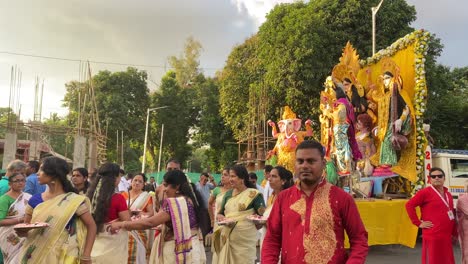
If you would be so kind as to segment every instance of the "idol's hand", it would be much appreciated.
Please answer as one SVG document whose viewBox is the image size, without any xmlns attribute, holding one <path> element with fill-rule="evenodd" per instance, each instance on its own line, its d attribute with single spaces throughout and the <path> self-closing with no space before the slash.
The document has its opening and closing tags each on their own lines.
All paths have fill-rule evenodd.
<svg viewBox="0 0 468 264">
<path fill-rule="evenodd" d="M 394 123 L 395 127 L 395 131 L 398 132 L 402 131 L 401 130 L 402 125 L 402 121 L 401 119 L 397 119 Z"/>
<path fill-rule="evenodd" d="M 428 229 L 433 227 L 433 225 L 431 221 L 425 221 L 421 220 L 421 224 L 418 226 L 423 229 Z"/>
</svg>

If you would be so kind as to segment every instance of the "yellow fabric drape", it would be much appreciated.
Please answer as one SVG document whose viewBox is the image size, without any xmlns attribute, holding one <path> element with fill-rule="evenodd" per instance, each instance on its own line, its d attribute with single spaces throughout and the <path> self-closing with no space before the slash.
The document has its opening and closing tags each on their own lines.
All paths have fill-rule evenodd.
<svg viewBox="0 0 468 264">
<path fill-rule="evenodd" d="M 381 245 L 398 244 L 413 248 L 415 247 L 418 229 L 415 225 L 413 225 L 407 214 L 405 206 L 408 200 L 394 200 L 390 201 L 384 200 L 377 200 L 373 201 L 355 201 L 362 220 L 368 233 L 368 242 L 369 246 L 374 245 Z M 344 245 L 349 249 L 349 243 L 347 237 Z"/>
</svg>

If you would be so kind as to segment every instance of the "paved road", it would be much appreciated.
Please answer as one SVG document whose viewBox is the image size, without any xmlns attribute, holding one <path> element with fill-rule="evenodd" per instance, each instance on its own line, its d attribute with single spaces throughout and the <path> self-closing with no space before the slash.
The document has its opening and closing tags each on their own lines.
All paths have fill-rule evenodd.
<svg viewBox="0 0 468 264">
<path fill-rule="evenodd" d="M 421 242 L 419 239 L 416 246 L 414 249 L 399 245 L 374 246 L 370 247 L 369 254 L 366 263 L 371 264 L 414 264 L 421 263 Z M 461 263 L 461 255 L 459 245 L 454 246 L 454 251 L 456 263 Z M 207 251 L 207 263 L 211 263 L 211 252 Z"/>
</svg>

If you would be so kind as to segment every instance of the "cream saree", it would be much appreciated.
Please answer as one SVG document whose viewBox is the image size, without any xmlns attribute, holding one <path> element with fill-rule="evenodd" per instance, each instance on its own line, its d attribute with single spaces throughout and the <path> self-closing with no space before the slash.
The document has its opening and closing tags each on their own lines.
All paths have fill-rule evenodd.
<svg viewBox="0 0 468 264">
<path fill-rule="evenodd" d="M 117 234 L 112 234 L 107 231 L 109 225 L 107 224 L 103 227 L 106 231 L 98 233 L 91 253 L 92 263 L 95 264 L 122 263 L 127 263 L 128 255 L 128 232 L 124 230 L 120 230 Z"/>
<path fill-rule="evenodd" d="M 128 232 L 128 264 L 147 264 L 147 254 L 149 247 L 148 240 L 149 234 L 149 230 L 136 230 Z M 139 210 L 143 211 L 150 202 L 151 196 L 148 192 L 145 191 L 140 194 L 134 199 L 128 199 L 128 194 L 124 196 L 130 209 L 134 211 Z"/>
<path fill-rule="evenodd" d="M 214 217 L 215 219 L 222 205 L 222 202 L 227 191 L 225 192 L 220 193 L 216 196 L 214 213 Z M 216 251 L 214 247 L 214 243 L 211 244 L 212 259 L 212 263 L 217 263 L 218 259 L 218 257 Z M 214 221 L 213 228 L 213 235 L 220 227 L 222 227 L 217 224 L 217 221 Z"/>
<path fill-rule="evenodd" d="M 31 230 L 28 235 L 24 243 L 20 258 L 21 263 L 71 264 L 79 263 L 87 233 L 86 229 L 80 218 L 74 215 L 80 215 L 89 210 L 90 206 L 89 201 L 86 197 L 72 193 L 66 193 L 49 200 L 45 201 L 38 205 L 33 210 L 31 223 L 40 222 L 46 222 L 51 226 L 47 228 Z M 70 223 L 69 229 L 65 227 Z"/>
<path fill-rule="evenodd" d="M 254 213 L 254 208 L 246 210 L 246 209 L 260 193 L 255 189 L 249 188 L 231 198 L 225 203 L 225 217 L 238 222 L 233 227 L 223 226 L 214 232 L 213 245 L 215 251 L 217 255 L 217 260 L 212 263 L 226 264 L 249 263 L 254 263 L 256 256 L 257 230 L 254 224 L 245 218 Z"/>
<path fill-rule="evenodd" d="M 3 257 L 3 262 L 6 264 L 12 263 L 13 264 L 19 263 L 19 257 L 25 238 L 18 237 L 12 226 L 2 226 L 0 229 L 0 247 L 2 251 Z M 25 213 L 25 209 L 29 199 L 30 199 L 31 195 L 27 193 L 21 193 L 18 197 L 13 204 L 11 204 L 5 219 L 13 219 L 22 218 Z"/>
<path fill-rule="evenodd" d="M 156 238 L 153 245 L 149 262 L 151 264 L 183 264 L 202 264 L 206 262 L 206 258 L 203 243 L 200 242 L 200 234 L 198 230 L 191 230 L 190 227 L 189 215 L 186 198 L 183 197 L 171 198 L 166 199 L 170 208 L 171 222 L 173 227 L 174 239 L 165 242 L 166 235 L 170 229 L 165 225 L 163 224 L 161 232 Z"/>
</svg>

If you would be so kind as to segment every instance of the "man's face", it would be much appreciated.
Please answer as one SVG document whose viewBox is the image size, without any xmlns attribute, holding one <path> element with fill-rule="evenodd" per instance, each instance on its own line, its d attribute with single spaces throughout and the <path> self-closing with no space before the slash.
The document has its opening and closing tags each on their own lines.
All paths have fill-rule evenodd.
<svg viewBox="0 0 468 264">
<path fill-rule="evenodd" d="M 180 170 L 180 164 L 179 164 L 175 162 L 169 162 L 166 167 L 166 171 L 179 170 Z"/>
<path fill-rule="evenodd" d="M 264 176 L 266 180 L 269 180 L 270 176 L 270 172 L 264 171 Z"/>
<path fill-rule="evenodd" d="M 153 183 L 154 183 L 155 179 L 154 178 L 150 178 L 150 182 Z"/>
<path fill-rule="evenodd" d="M 204 176 L 206 175 L 201 175 L 200 178 L 200 182 L 203 186 L 204 185 L 208 182 L 208 177 Z"/>
<path fill-rule="evenodd" d="M 444 174 L 440 171 L 432 171 L 434 172 L 430 173 L 431 181 L 431 185 L 433 185 L 435 187 L 442 187 L 444 184 L 445 178 Z"/>
<path fill-rule="evenodd" d="M 313 185 L 317 183 L 321 180 L 326 163 L 325 159 L 321 157 L 319 150 L 315 149 L 299 149 L 296 153 L 295 172 L 301 182 L 307 185 Z"/>
</svg>

